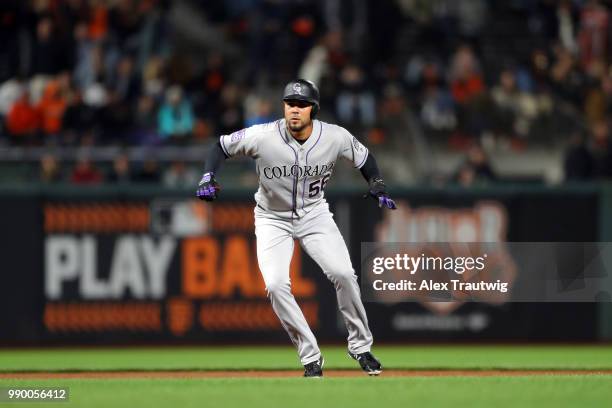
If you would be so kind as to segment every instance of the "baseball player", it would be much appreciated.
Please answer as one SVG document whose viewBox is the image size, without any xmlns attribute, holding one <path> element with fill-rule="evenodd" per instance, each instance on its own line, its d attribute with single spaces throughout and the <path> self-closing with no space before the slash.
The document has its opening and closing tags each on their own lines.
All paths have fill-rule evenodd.
<svg viewBox="0 0 612 408">
<path fill-rule="evenodd" d="M 348 330 L 348 353 L 370 375 L 379 375 L 382 370 L 381 364 L 370 352 L 373 341 L 355 274 L 346 245 L 333 219 L 324 195 L 324 189 L 335 167 L 338 158 L 344 158 L 360 171 L 369 183 L 369 195 L 377 200 L 379 207 L 396 208 L 394 201 L 390 199 L 374 158 L 362 144 L 344 128 L 315 119 L 319 106 L 319 91 L 313 82 L 297 78 L 284 88 L 284 119 L 243 129 L 229 135 L 223 135 L 207 154 L 204 173 L 196 193 L 197 197 L 211 202 L 216 199 L 221 188 L 214 178 L 224 159 L 244 155 L 255 158 L 260 187 L 255 195 L 256 206 L 254 210 L 258 262 L 273 309 L 297 350 L 301 361 L 305 368 L 304 377 L 321 377 L 324 361 L 316 340 L 290 289 L 289 269 L 295 239 L 324 272 L 336 289 L 338 304 Z"/>
</svg>

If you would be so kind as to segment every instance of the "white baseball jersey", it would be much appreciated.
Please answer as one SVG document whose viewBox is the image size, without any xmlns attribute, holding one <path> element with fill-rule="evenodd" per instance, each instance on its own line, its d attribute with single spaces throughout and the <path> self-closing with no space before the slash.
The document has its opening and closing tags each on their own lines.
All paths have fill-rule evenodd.
<svg viewBox="0 0 612 408">
<path fill-rule="evenodd" d="M 220 137 L 220 143 L 227 156 L 245 155 L 255 158 L 259 180 L 259 188 L 255 196 L 257 204 L 255 211 L 255 233 L 257 237 L 257 256 L 259 265 L 273 309 L 296 347 L 303 365 L 319 360 L 321 354 L 316 339 L 290 290 L 289 267 L 296 238 L 308 254 L 314 259 L 334 285 L 340 310 L 345 320 L 348 332 L 348 349 L 355 354 L 369 351 L 373 340 L 369 329 L 365 310 L 361 301 L 359 288 L 346 245 L 334 221 L 324 198 L 324 188 L 332 173 L 339 157 L 347 159 L 357 168 L 361 168 L 367 159 L 368 150 L 344 128 L 314 120 L 312 134 L 303 144 L 298 143 L 288 132 L 285 119 L 251 127 Z"/>
<path fill-rule="evenodd" d="M 301 218 L 324 199 L 324 188 L 332 173 L 338 158 L 341 157 L 351 162 L 355 168 L 361 168 L 367 159 L 368 149 L 344 128 L 314 119 L 312 133 L 305 143 L 300 144 L 287 131 L 285 118 L 272 122 L 254 126 L 220 137 L 220 143 L 226 155 L 230 157 L 241 155 L 249 156 L 255 159 L 259 178 L 259 189 L 255 195 L 255 199 L 259 207 L 282 218 Z"/>
</svg>

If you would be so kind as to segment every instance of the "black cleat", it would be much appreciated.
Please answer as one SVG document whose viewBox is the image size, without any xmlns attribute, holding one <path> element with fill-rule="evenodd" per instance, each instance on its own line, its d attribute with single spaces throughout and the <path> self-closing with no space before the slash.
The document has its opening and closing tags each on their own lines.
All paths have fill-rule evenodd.
<svg viewBox="0 0 612 408">
<path fill-rule="evenodd" d="M 323 372 L 322 369 L 324 364 L 324 360 L 321 356 L 319 360 L 318 360 L 305 365 L 304 366 L 305 371 L 304 372 L 304 377 L 306 377 L 319 378 L 323 376 Z"/>
<path fill-rule="evenodd" d="M 355 360 L 358 361 L 361 367 L 367 374 L 371 376 L 375 376 L 379 375 L 382 371 L 382 366 L 380 362 L 373 356 L 371 352 L 365 352 L 360 354 L 356 354 L 348 352 L 349 356 Z"/>
</svg>

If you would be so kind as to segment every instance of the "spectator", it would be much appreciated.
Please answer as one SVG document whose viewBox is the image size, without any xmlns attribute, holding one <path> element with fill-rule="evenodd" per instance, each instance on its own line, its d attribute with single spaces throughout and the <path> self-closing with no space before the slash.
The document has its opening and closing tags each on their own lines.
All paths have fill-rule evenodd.
<svg viewBox="0 0 612 408">
<path fill-rule="evenodd" d="M 18 101 L 22 97 L 23 93 L 26 89 L 25 85 L 21 79 L 14 78 L 6 81 L 0 85 L 0 116 L 6 116 L 9 112 L 14 103 Z"/>
<path fill-rule="evenodd" d="M 47 83 L 42 97 L 37 107 L 40 117 L 42 131 L 46 137 L 52 136 L 57 138 L 62 128 L 62 123 L 64 114 L 66 107 L 66 100 L 64 95 L 62 95 L 62 90 L 58 81 L 56 80 L 52 80 Z"/>
<path fill-rule="evenodd" d="M 414 183 L 414 176 L 418 170 L 419 165 L 418 161 L 427 159 L 417 147 L 416 140 L 420 137 L 414 132 L 406 131 L 406 129 L 415 129 L 417 119 L 407 106 L 406 99 L 398 83 L 389 83 L 384 88 L 382 94 L 383 98 L 379 110 L 380 114 L 377 126 L 368 132 L 368 144 L 378 158 L 379 151 L 385 159 L 378 162 L 383 173 L 397 181 L 406 184 Z M 416 155 L 420 157 L 416 160 L 412 160 Z"/>
<path fill-rule="evenodd" d="M 141 170 L 136 177 L 136 181 L 140 182 L 149 183 L 160 183 L 160 175 L 158 162 L 154 159 L 150 158 L 144 161 Z"/>
<path fill-rule="evenodd" d="M 138 36 L 141 30 L 143 20 L 143 16 L 141 12 L 140 2 L 131 0 L 120 0 L 115 2 L 115 6 L 109 11 L 108 18 L 109 25 L 115 41 L 119 44 L 127 51 L 133 52 L 138 49 L 139 41 Z"/>
<path fill-rule="evenodd" d="M 109 84 L 111 89 L 119 100 L 125 102 L 130 102 L 136 99 L 140 92 L 140 83 L 134 71 L 134 60 L 129 56 L 124 56 L 119 61 L 117 65 L 116 71 L 111 84 Z"/>
<path fill-rule="evenodd" d="M 212 129 L 210 121 L 202 118 L 198 118 L 195 123 L 194 128 L 193 135 L 193 139 L 194 143 L 198 143 L 199 144 L 208 142 L 212 135 Z"/>
<path fill-rule="evenodd" d="M 484 103 L 485 88 L 484 79 L 480 70 L 480 64 L 470 46 L 462 45 L 457 50 L 453 56 L 451 61 L 450 74 L 449 72 L 451 93 L 455 102 L 458 122 L 458 130 L 453 143 L 463 145 L 467 143 L 471 143 L 471 139 L 480 135 L 483 131 L 489 127 L 489 115 L 487 110 L 491 104 Z"/>
<path fill-rule="evenodd" d="M 130 130 L 134 123 L 134 118 L 133 105 L 125 101 L 121 100 L 119 96 L 113 92 L 109 92 L 108 102 L 102 111 L 103 137 L 104 143 L 125 145 L 130 135 Z"/>
<path fill-rule="evenodd" d="M 71 95 L 63 119 L 63 127 L 65 130 L 65 135 L 64 142 L 70 145 L 78 144 L 84 134 L 94 131 L 99 119 L 99 113 L 97 109 L 92 106 L 85 104 L 81 90 L 76 89 Z"/>
<path fill-rule="evenodd" d="M 222 91 L 220 104 L 218 114 L 218 127 L 217 132 L 220 134 L 229 134 L 243 127 L 244 121 L 244 114 L 241 97 L 241 91 L 237 84 L 230 83 L 225 86 Z"/>
<path fill-rule="evenodd" d="M 99 112 L 106 108 L 110 100 L 110 96 L 107 88 L 99 81 L 95 81 L 87 87 L 83 89 L 83 100 L 84 104 L 93 109 Z"/>
<path fill-rule="evenodd" d="M 80 155 L 77 160 L 74 167 L 70 177 L 70 180 L 73 184 L 86 185 L 100 184 L 103 180 L 103 176 L 101 171 L 94 165 L 90 158 L 86 155 Z"/>
<path fill-rule="evenodd" d="M 551 86 L 550 70 L 551 66 L 551 62 L 549 56 L 545 50 L 539 48 L 532 51 L 530 58 L 530 72 L 529 72 L 534 83 L 534 87 L 537 92 L 548 91 Z"/>
<path fill-rule="evenodd" d="M 39 181 L 46 184 L 49 183 L 55 183 L 59 182 L 63 179 L 57 157 L 53 154 L 47 153 L 42 156 L 40 160 L 39 169 Z"/>
<path fill-rule="evenodd" d="M 159 100 L 159 99 L 163 98 L 163 94 L 165 85 L 165 79 L 163 75 L 165 67 L 163 59 L 158 56 L 153 56 L 147 60 L 142 72 L 142 84 L 141 88 L 146 95 L 149 95 Z"/>
<path fill-rule="evenodd" d="M 368 127 L 373 125 L 376 120 L 376 103 L 373 92 L 369 88 L 366 79 L 366 75 L 362 68 L 355 64 L 348 64 L 340 74 L 340 88 L 337 99 L 336 105 L 338 116 L 341 122 L 351 125 L 360 125 Z"/>
<path fill-rule="evenodd" d="M 421 118 L 424 125 L 433 130 L 451 130 L 455 129 L 457 122 L 454 103 L 450 94 L 445 90 L 437 86 L 431 86 L 426 89 L 421 110 Z"/>
<path fill-rule="evenodd" d="M 429 88 L 436 87 L 441 87 L 445 86 L 441 71 L 442 71 L 440 62 L 425 59 L 422 55 L 416 54 L 408 61 L 404 70 L 404 78 L 410 89 L 416 92 L 420 92 Z"/>
<path fill-rule="evenodd" d="M 198 184 L 200 174 L 195 169 L 186 166 L 184 161 L 178 160 L 173 162 L 168 169 L 164 172 L 163 179 L 163 184 L 167 187 L 192 187 Z"/>
<path fill-rule="evenodd" d="M 245 124 L 246 128 L 257 124 L 261 124 L 273 121 L 275 118 L 272 114 L 272 106 L 269 100 L 263 99 L 258 99 L 256 102 L 255 110 L 252 115 L 247 116 Z"/>
<path fill-rule="evenodd" d="M 455 176 L 455 181 L 464 186 L 471 186 L 477 184 L 484 184 L 489 182 L 496 181 L 497 178 L 489 163 L 488 157 L 482 147 L 478 145 L 473 145 L 469 150 L 465 161 L 458 169 Z"/>
<path fill-rule="evenodd" d="M 455 7 L 454 13 L 457 18 L 458 32 L 465 38 L 476 39 L 480 34 L 487 20 L 488 2 L 484 0 L 462 0 L 449 2 L 451 4 L 451 8 Z"/>
<path fill-rule="evenodd" d="M 578 50 L 576 39 L 577 23 L 577 16 L 570 0 L 560 0 L 557 5 L 556 13 L 557 21 L 557 33 L 558 39 L 563 47 L 568 50 L 573 54 L 576 54 Z"/>
<path fill-rule="evenodd" d="M 110 173 L 106 179 L 109 182 L 117 184 L 123 184 L 130 183 L 133 179 L 130 167 L 130 163 L 128 155 L 124 153 L 120 153 L 113 161 L 112 168 Z"/>
<path fill-rule="evenodd" d="M 410 135 L 406 134 L 405 129 L 409 128 L 415 124 L 410 123 L 412 117 L 406 104 L 406 98 L 398 84 L 390 83 L 384 87 L 382 94 L 382 100 L 380 106 L 379 124 L 384 130 L 384 139 L 377 142 L 384 145 L 383 147 L 391 152 L 405 155 L 408 153 L 410 145 L 409 141 Z M 377 144 L 376 140 L 371 140 L 370 143 Z"/>
<path fill-rule="evenodd" d="M 165 103 L 160 107 L 158 115 L 158 126 L 160 135 L 165 141 L 178 142 L 184 141 L 189 136 L 193 129 L 194 121 L 194 117 L 191 104 L 183 95 L 183 91 L 180 87 L 175 85 L 169 88 L 166 93 Z"/>
<path fill-rule="evenodd" d="M 485 88 L 483 79 L 480 70 L 478 61 L 472 49 L 466 45 L 459 47 L 452 58 L 450 71 L 451 87 L 453 97 L 458 104 L 466 104 L 470 102 L 476 97 L 482 94 Z"/>
<path fill-rule="evenodd" d="M 553 149 L 562 150 L 562 145 L 580 123 L 586 122 L 593 132 L 585 141 L 573 140 L 566 151 L 566 161 L 549 164 L 568 167 L 568 178 L 612 177 L 612 166 L 608 161 L 608 132 L 602 130 L 612 111 L 612 72 L 610 64 L 610 5 L 600 0 L 515 1 L 509 7 L 482 0 L 396 1 L 381 6 L 365 0 L 304 1 L 295 8 L 285 1 L 243 2 L 190 2 L 210 20 L 220 24 L 221 29 L 206 27 L 207 36 L 186 37 L 183 46 L 171 48 L 173 13 L 164 13 L 177 2 L 120 0 L 95 0 L 10 2 L 0 35 L 5 41 L 0 60 L 0 117 L 5 143 L 24 143 L 38 132 L 41 140 L 56 140 L 69 146 L 110 144 L 207 143 L 208 136 L 231 133 L 239 128 L 275 119 L 277 92 L 290 76 L 312 78 L 321 89 L 322 120 L 334 115 L 360 138 L 368 137 L 372 148 L 384 152 L 380 161 L 396 169 L 390 182 L 405 181 L 416 160 L 409 159 L 405 169 L 395 165 L 402 154 L 427 157 L 416 149 L 466 147 L 476 138 L 505 147 L 507 141 L 495 135 L 520 136 L 510 140 L 512 146 L 530 147 L 554 139 Z M 466 166 L 464 180 L 477 176 L 472 165 Z M 410 55 L 403 78 L 398 67 Z M 30 103 L 20 97 L 24 88 L 29 90 Z M 241 51 L 248 56 L 249 64 L 241 64 Z M 592 170 L 582 163 L 591 154 Z M 203 60 L 198 51 L 207 43 Z M 300 71 L 294 68 L 298 59 L 303 62 Z M 353 4 L 351 10 L 343 10 L 342 5 Z M 31 114 L 35 105 L 38 120 Z"/>
<path fill-rule="evenodd" d="M 155 99 L 150 95 L 145 94 L 139 98 L 134 117 L 134 121 L 131 134 L 129 139 L 131 143 L 138 144 L 149 145 L 158 143 L 159 139 L 155 124 L 156 122 L 156 106 Z"/>
<path fill-rule="evenodd" d="M 491 96 L 496 108 L 495 128 L 501 135 L 526 137 L 529 133 L 531 122 L 538 114 L 538 109 L 536 100 L 531 94 L 522 91 L 518 88 L 515 73 L 509 69 L 505 69 L 500 73 L 499 82 L 491 91 Z"/>
<path fill-rule="evenodd" d="M 96 77 L 101 73 L 102 65 L 102 60 L 101 55 L 102 51 L 101 47 L 92 40 L 89 35 L 86 22 L 78 22 L 74 29 L 74 35 L 75 47 L 73 51 L 74 55 L 75 65 L 73 76 L 76 86 L 81 89 L 85 89 L 90 85 L 95 82 Z"/>
<path fill-rule="evenodd" d="M 31 103 L 29 93 L 28 91 L 23 91 L 20 99 L 15 102 L 8 113 L 6 120 L 6 126 L 9 133 L 13 137 L 13 141 L 20 144 L 30 144 L 36 141 L 38 134 L 40 123 L 38 111 Z"/>
<path fill-rule="evenodd" d="M 588 68 L 593 61 L 598 60 L 605 60 L 608 54 L 609 40 L 609 13 L 606 7 L 601 4 L 599 0 L 588 0 L 582 10 L 580 18 L 580 29 L 578 37 L 582 67 Z"/>
<path fill-rule="evenodd" d="M 53 21 L 49 16 L 44 16 L 37 22 L 36 29 L 35 38 L 32 45 L 31 55 L 32 55 L 29 73 L 33 75 L 56 75 L 63 69 L 68 68 L 66 63 L 70 60 L 67 57 L 69 51 L 66 46 L 68 44 L 62 44 L 58 38 L 54 31 L 55 30 Z"/>
<path fill-rule="evenodd" d="M 346 39 L 348 45 L 352 47 L 358 47 L 364 42 L 364 37 L 368 35 L 368 8 L 367 1 L 363 0 L 351 0 L 347 1 L 337 0 L 328 0 L 324 2 L 324 19 L 329 31 L 340 31 Z"/>
<path fill-rule="evenodd" d="M 217 52 L 212 52 L 207 59 L 207 65 L 201 77 L 201 82 L 203 86 L 203 90 L 206 96 L 207 101 L 214 103 L 218 103 L 220 99 L 221 93 L 223 88 L 227 82 L 227 78 L 228 74 L 222 54 Z"/>
<path fill-rule="evenodd" d="M 310 80 L 317 84 L 319 84 L 325 72 L 328 68 L 328 50 L 324 41 L 322 40 L 309 50 L 299 70 L 298 77 Z"/>
<path fill-rule="evenodd" d="M 555 50 L 556 59 L 550 71 L 551 82 L 553 89 L 557 96 L 577 106 L 581 104 L 583 97 L 583 89 L 586 83 L 585 75 L 578 65 L 573 55 L 568 50 L 558 47 Z"/>
<path fill-rule="evenodd" d="M 90 18 L 88 22 L 87 33 L 89 38 L 95 41 L 101 42 L 107 36 L 109 27 L 109 12 L 105 1 L 101 0 L 92 0 L 90 5 L 91 11 Z"/>
</svg>

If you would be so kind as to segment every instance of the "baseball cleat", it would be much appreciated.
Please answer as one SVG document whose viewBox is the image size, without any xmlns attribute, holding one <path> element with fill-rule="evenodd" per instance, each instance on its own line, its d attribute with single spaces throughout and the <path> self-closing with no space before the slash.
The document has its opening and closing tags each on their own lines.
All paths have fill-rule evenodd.
<svg viewBox="0 0 612 408">
<path fill-rule="evenodd" d="M 371 376 L 375 376 L 379 375 L 382 371 L 382 366 L 380 362 L 373 356 L 371 352 L 366 352 L 358 354 L 354 354 L 349 351 L 348 353 L 350 357 L 359 362 L 361 367 L 367 374 Z"/>
<path fill-rule="evenodd" d="M 322 369 L 324 364 L 324 360 L 321 356 L 320 359 L 316 361 L 304 365 L 304 377 L 319 378 L 323 376 L 323 373 Z"/>
</svg>

